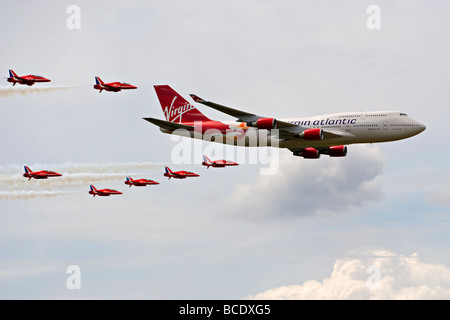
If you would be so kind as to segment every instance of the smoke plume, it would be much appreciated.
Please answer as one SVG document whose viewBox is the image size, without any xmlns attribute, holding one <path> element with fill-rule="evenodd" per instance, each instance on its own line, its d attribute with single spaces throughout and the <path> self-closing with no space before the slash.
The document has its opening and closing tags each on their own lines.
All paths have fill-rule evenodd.
<svg viewBox="0 0 450 320">
<path fill-rule="evenodd" d="M 44 93 L 58 91 L 71 89 L 78 88 L 77 86 L 57 86 L 35 87 L 12 87 L 8 86 L 10 87 L 0 87 L 0 97 L 5 97 L 21 95 L 24 96 L 29 95 L 27 94 Z"/>
<path fill-rule="evenodd" d="M 0 191 L 0 199 L 5 200 L 27 200 L 37 198 L 46 198 L 58 196 L 67 194 L 71 194 L 71 192 L 53 191 Z"/>
</svg>

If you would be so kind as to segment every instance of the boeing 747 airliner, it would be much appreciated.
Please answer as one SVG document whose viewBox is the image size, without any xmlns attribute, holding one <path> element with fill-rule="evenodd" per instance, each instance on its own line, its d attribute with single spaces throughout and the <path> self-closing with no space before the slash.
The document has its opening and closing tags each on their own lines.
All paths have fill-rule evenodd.
<svg viewBox="0 0 450 320">
<path fill-rule="evenodd" d="M 209 119 L 170 87 L 166 85 L 155 85 L 154 87 L 164 113 L 166 120 L 151 118 L 143 118 L 159 127 L 163 133 L 175 134 L 210 141 L 241 146 L 274 146 L 291 150 L 295 156 L 314 159 L 319 158 L 322 153 L 333 157 L 344 157 L 347 153 L 347 145 L 358 143 L 374 143 L 400 140 L 414 136 L 425 130 L 425 125 L 409 117 L 406 113 L 398 111 L 376 111 L 337 113 L 305 118 L 293 118 L 280 120 L 242 111 L 204 100 L 195 95 L 190 94 L 194 101 L 202 104 L 237 118 L 236 122 L 222 122 Z"/>
</svg>

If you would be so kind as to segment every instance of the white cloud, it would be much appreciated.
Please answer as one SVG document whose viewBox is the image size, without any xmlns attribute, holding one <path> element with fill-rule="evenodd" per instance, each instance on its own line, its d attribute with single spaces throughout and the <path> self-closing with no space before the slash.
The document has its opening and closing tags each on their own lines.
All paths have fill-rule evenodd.
<svg viewBox="0 0 450 320">
<path fill-rule="evenodd" d="M 426 263 L 421 261 L 417 253 L 408 256 L 398 255 L 390 251 L 378 252 L 374 251 L 368 254 L 354 258 L 341 258 L 335 262 L 331 276 L 320 281 L 312 280 L 307 281 L 300 285 L 294 285 L 282 286 L 264 291 L 253 296 L 247 296 L 246 299 L 347 299 L 398 299 L 402 300 L 411 299 L 450 299 L 450 268 L 441 264 Z"/>
<path fill-rule="evenodd" d="M 279 160 L 279 170 L 273 175 L 260 175 L 255 182 L 238 186 L 227 202 L 227 206 L 240 207 L 251 205 L 252 212 L 276 214 L 278 217 L 282 214 L 294 216 L 304 216 L 320 214 L 333 214 L 347 212 L 366 203 L 382 199 L 383 194 L 379 177 L 383 173 L 384 160 L 381 152 L 377 147 L 363 145 L 349 147 L 349 155 L 344 158 L 329 158 L 325 155 L 319 159 L 309 160 L 294 156 L 290 153 L 283 153 Z"/>
</svg>

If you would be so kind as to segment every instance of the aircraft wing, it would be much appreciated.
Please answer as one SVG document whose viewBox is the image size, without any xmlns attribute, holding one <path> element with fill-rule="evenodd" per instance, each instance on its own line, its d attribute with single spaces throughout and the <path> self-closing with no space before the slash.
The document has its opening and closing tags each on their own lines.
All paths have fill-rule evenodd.
<svg viewBox="0 0 450 320">
<path fill-rule="evenodd" d="M 160 127 L 161 128 L 168 130 L 173 130 L 180 129 L 193 130 L 194 128 L 194 126 L 185 125 L 177 123 L 167 121 L 153 118 L 143 118 L 143 119 L 152 123 Z"/>
<path fill-rule="evenodd" d="M 261 118 L 260 116 L 235 109 L 218 104 L 208 101 L 206 101 L 197 96 L 193 94 L 190 94 L 194 101 L 205 105 L 232 116 L 238 118 L 239 121 L 246 122 L 255 121 L 259 118 Z"/>
<path fill-rule="evenodd" d="M 238 118 L 238 121 L 245 122 L 252 122 L 257 120 L 261 118 L 268 118 L 228 107 L 208 101 L 206 101 L 195 95 L 191 93 L 190 97 L 191 96 L 194 101 L 205 105 L 234 117 Z M 294 134 L 301 132 L 310 128 L 301 126 L 291 123 L 283 121 L 277 120 L 277 124 L 276 129 L 279 129 L 279 138 L 287 140 L 295 139 Z M 342 133 L 323 130 L 324 135 L 324 139 L 329 139 L 338 137 L 342 137 Z"/>
</svg>

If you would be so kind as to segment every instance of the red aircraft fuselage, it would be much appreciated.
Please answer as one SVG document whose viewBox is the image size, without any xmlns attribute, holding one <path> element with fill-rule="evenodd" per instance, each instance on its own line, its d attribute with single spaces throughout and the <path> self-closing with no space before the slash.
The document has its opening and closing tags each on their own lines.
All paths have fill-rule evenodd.
<svg viewBox="0 0 450 320">
<path fill-rule="evenodd" d="M 172 171 L 169 167 L 165 167 L 165 171 L 164 176 L 169 178 L 184 179 L 188 177 L 198 177 L 199 175 L 195 173 L 187 171 L 175 171 L 177 172 Z"/>
<path fill-rule="evenodd" d="M 118 82 L 104 83 L 99 77 L 95 77 L 96 83 L 94 86 L 94 89 L 98 89 L 100 94 L 103 90 L 107 91 L 118 92 L 122 90 L 131 89 L 137 89 L 137 87 L 128 83 Z"/>
<path fill-rule="evenodd" d="M 157 182 L 152 180 L 146 179 L 132 179 L 131 177 L 127 177 L 125 182 L 124 183 L 130 186 L 140 186 L 155 185 L 160 184 Z"/>
<path fill-rule="evenodd" d="M 49 171 L 45 170 L 33 172 L 29 167 L 25 166 L 24 165 L 25 173 L 22 175 L 30 180 L 32 179 L 30 178 L 41 179 L 46 179 L 50 177 L 55 177 L 62 176 L 62 174 L 53 171 Z"/>
<path fill-rule="evenodd" d="M 208 169 L 211 165 L 211 167 L 220 167 L 218 168 L 229 166 L 235 166 L 239 165 L 238 163 L 230 161 L 224 160 L 211 160 L 206 156 L 205 155 L 203 156 L 204 160 L 202 163 L 202 165 L 206 166 Z"/>
<path fill-rule="evenodd" d="M 10 77 L 7 78 L 7 81 L 13 83 L 13 86 L 17 83 L 30 86 L 34 85 L 34 83 L 39 82 L 50 82 L 51 80 L 41 76 L 34 75 L 18 76 L 14 71 L 10 69 L 9 72 Z"/>
<path fill-rule="evenodd" d="M 97 189 L 92 185 L 90 185 L 90 189 L 89 194 L 93 195 L 95 197 L 96 195 L 101 196 L 106 196 L 122 194 L 123 193 L 116 190 L 110 189 Z"/>
</svg>

